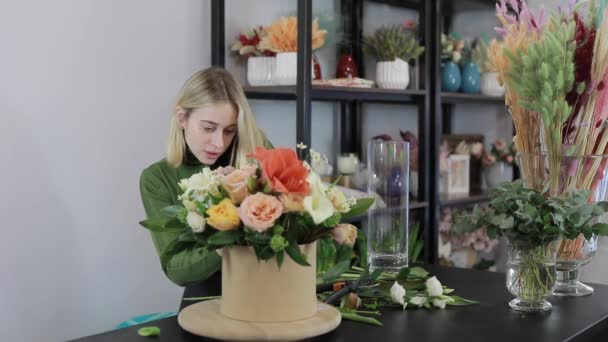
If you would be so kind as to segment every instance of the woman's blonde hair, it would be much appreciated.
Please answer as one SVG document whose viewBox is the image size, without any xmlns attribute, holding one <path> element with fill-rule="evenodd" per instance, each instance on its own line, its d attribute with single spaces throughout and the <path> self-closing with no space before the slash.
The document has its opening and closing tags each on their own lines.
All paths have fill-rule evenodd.
<svg viewBox="0 0 608 342">
<path fill-rule="evenodd" d="M 188 80 L 179 93 L 176 105 L 185 109 L 188 115 L 198 108 L 208 105 L 227 103 L 231 104 L 238 113 L 237 126 L 237 133 L 232 151 L 228 150 L 224 153 L 231 153 L 230 164 L 234 166 L 242 165 L 246 162 L 247 154 L 253 152 L 256 147 L 265 145 L 265 136 L 257 127 L 253 115 L 242 88 L 229 72 L 222 68 L 212 67 L 197 72 Z M 169 164 L 178 168 L 185 160 L 187 148 L 184 134 L 174 112 L 171 117 L 169 137 L 166 159 Z"/>
</svg>

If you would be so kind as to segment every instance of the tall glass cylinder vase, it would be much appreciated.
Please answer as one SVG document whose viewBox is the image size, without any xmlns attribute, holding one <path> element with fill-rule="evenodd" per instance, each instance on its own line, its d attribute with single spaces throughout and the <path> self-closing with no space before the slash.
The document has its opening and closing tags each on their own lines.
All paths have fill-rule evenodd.
<svg viewBox="0 0 608 342">
<path fill-rule="evenodd" d="M 608 180 L 607 173 L 608 155 L 564 156 L 555 158 L 551 156 L 539 154 L 531 154 L 519 153 L 518 160 L 521 174 L 526 187 L 541 191 L 546 190 L 550 196 L 558 196 L 569 189 L 590 190 L 589 203 L 608 200 Z M 597 249 L 597 235 L 587 239 L 581 234 L 575 239 L 561 239 L 557 246 L 557 281 L 554 295 L 561 296 L 585 296 L 593 293 L 593 288 L 580 282 L 579 278 L 580 268 L 591 260 Z M 604 223 L 608 222 L 608 218 L 605 214 L 596 221 Z"/>
<path fill-rule="evenodd" d="M 409 195 L 409 143 L 405 142 L 373 140 L 368 143 L 367 159 L 368 169 L 368 192 L 370 196 L 376 199 L 374 206 L 370 209 L 367 228 L 368 246 L 368 254 L 370 269 L 382 269 L 387 272 L 398 272 L 400 268 L 408 266 L 408 235 Z"/>
</svg>

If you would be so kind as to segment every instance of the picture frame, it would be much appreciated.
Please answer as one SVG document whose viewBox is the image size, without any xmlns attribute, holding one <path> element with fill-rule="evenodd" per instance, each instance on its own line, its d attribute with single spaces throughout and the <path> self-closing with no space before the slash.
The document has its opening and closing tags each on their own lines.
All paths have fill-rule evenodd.
<svg viewBox="0 0 608 342">
<path fill-rule="evenodd" d="M 470 155 L 451 154 L 447 160 L 447 171 L 441 175 L 440 192 L 450 194 L 469 194 L 470 190 Z"/>
</svg>

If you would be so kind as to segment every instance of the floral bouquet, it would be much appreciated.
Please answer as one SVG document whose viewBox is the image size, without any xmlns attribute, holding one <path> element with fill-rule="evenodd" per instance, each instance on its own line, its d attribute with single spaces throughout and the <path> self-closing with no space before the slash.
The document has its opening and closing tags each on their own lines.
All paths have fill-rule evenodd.
<svg viewBox="0 0 608 342">
<path fill-rule="evenodd" d="M 461 60 L 464 47 L 465 47 L 465 41 L 457 39 L 452 35 L 448 36 L 442 33 L 441 38 L 441 52 L 440 57 L 442 61 L 453 61 L 454 63 L 458 63 Z"/>
<path fill-rule="evenodd" d="M 276 53 L 283 52 L 297 52 L 297 16 L 290 16 L 288 17 L 282 17 L 271 25 L 265 28 L 266 35 L 262 39 L 259 46 L 262 49 L 272 51 Z M 318 19 L 314 19 L 312 26 L 312 49 L 316 50 L 324 46 L 327 33 L 327 31 L 319 28 Z"/>
<path fill-rule="evenodd" d="M 516 164 L 516 155 L 517 153 L 514 142 L 507 146 L 507 145 L 502 139 L 498 139 L 496 142 L 491 144 L 491 149 L 489 153 L 484 153 L 482 159 L 482 163 L 484 167 L 489 167 L 493 165 L 497 162 L 502 162 L 512 166 L 512 165 Z"/>
<path fill-rule="evenodd" d="M 342 219 L 364 214 L 373 203 L 373 199 L 348 199 L 334 186 L 327 187 L 307 163 L 299 160 L 294 150 L 285 148 L 270 150 L 259 147 L 249 156 L 257 161 L 257 165 L 246 165 L 237 169 L 230 167 L 220 168 L 213 171 L 208 167 L 186 179 L 179 182 L 182 193 L 178 198 L 182 204 L 168 207 L 163 210 L 167 218 L 141 221 L 142 225 L 150 230 L 181 233 L 180 237 L 162 253 L 161 258 L 171 256 L 189 244 L 213 250 L 236 245 L 252 246 L 258 259 L 265 260 L 275 257 L 280 268 L 285 253 L 298 264 L 305 266 L 309 265 L 297 245 L 310 243 L 324 237 L 334 237 L 340 244 L 353 245 L 357 237 L 357 230 L 354 226 L 340 223 Z"/>
<path fill-rule="evenodd" d="M 275 52 L 260 47 L 260 43 L 262 38 L 266 36 L 266 32 L 263 26 L 258 26 L 249 31 L 241 32 L 236 39 L 231 48 L 232 51 L 237 53 L 242 56 L 265 56 L 270 57 L 275 56 Z"/>
</svg>

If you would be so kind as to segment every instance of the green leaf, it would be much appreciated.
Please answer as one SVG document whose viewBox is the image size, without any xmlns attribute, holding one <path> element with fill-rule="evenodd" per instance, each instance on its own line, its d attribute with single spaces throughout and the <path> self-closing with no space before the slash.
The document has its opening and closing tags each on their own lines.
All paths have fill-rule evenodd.
<svg viewBox="0 0 608 342">
<path fill-rule="evenodd" d="M 357 229 L 357 233 L 356 246 L 358 254 L 359 260 L 358 259 L 359 266 L 364 267 L 366 267 L 368 262 L 368 258 L 367 241 L 365 234 L 359 229 Z"/>
<path fill-rule="evenodd" d="M 508 216 L 504 221 L 500 223 L 500 228 L 503 229 L 510 229 L 514 227 L 514 217 L 512 216 Z"/>
<path fill-rule="evenodd" d="M 352 258 L 353 254 L 353 252 L 352 247 L 348 245 L 343 244 L 337 246 L 336 261 L 334 262 L 339 263 L 346 261 L 350 262 Z"/>
<path fill-rule="evenodd" d="M 368 210 L 374 203 L 375 200 L 372 198 L 364 198 L 362 199 L 358 199 L 353 207 L 351 207 L 350 211 L 342 215 L 342 219 L 346 219 L 365 214 Z"/>
<path fill-rule="evenodd" d="M 178 241 L 183 242 L 196 242 L 197 240 L 194 234 L 191 230 L 189 230 L 185 232 L 178 237 Z"/>
<path fill-rule="evenodd" d="M 219 231 L 209 237 L 208 242 L 209 245 L 217 246 L 221 246 L 234 245 L 237 241 L 243 237 L 243 232 L 239 230 L 231 230 L 227 231 Z"/>
<path fill-rule="evenodd" d="M 280 269 L 283 263 L 284 259 L 284 250 L 281 250 L 281 251 L 275 254 L 277 262 L 278 268 Z"/>
<path fill-rule="evenodd" d="M 377 320 L 377 319 L 356 314 L 351 312 L 343 311 L 338 308 L 341 314 L 342 318 L 349 320 L 358 322 L 365 323 L 378 326 L 382 326 L 382 323 Z"/>
<path fill-rule="evenodd" d="M 329 283 L 334 281 L 340 277 L 343 273 L 349 270 L 350 266 L 350 260 L 346 261 L 343 261 L 339 263 L 328 271 L 323 275 L 323 281 Z"/>
<path fill-rule="evenodd" d="M 176 217 L 179 210 L 181 210 L 183 207 L 180 205 L 171 205 L 173 206 L 168 206 L 164 208 L 161 209 L 161 213 L 168 217 Z"/>
<path fill-rule="evenodd" d="M 189 229 L 189 228 L 174 218 L 155 218 L 153 219 L 144 220 L 139 222 L 143 227 L 151 231 L 157 232 L 176 233 L 181 233 Z"/>
<path fill-rule="evenodd" d="M 396 280 L 404 282 L 408 280 L 408 277 L 411 271 L 411 269 L 407 267 L 404 267 L 400 269 L 396 277 Z"/>
<path fill-rule="evenodd" d="M 608 224 L 604 223 L 598 223 L 594 225 L 593 224 L 592 229 L 595 234 L 604 236 L 608 236 Z"/>
<path fill-rule="evenodd" d="M 474 305 L 479 304 L 479 302 L 471 300 L 468 300 L 458 296 L 450 296 L 453 300 L 454 301 L 449 301 L 445 304 L 455 306 L 461 306 Z"/>
<path fill-rule="evenodd" d="M 249 231 L 246 233 L 245 240 L 247 241 L 257 245 L 264 245 L 270 243 L 271 237 L 270 235 L 253 231 Z"/>
<path fill-rule="evenodd" d="M 305 256 L 302 254 L 296 241 L 292 239 L 289 243 L 289 244 L 285 250 L 290 257 L 298 264 L 304 266 L 310 266 L 310 265 L 307 261 Z"/>
<path fill-rule="evenodd" d="M 429 274 L 430 273 L 423 268 L 418 266 L 416 267 L 411 268 L 410 273 L 411 276 L 415 278 L 426 278 Z"/>
<path fill-rule="evenodd" d="M 148 327 L 144 327 L 139 329 L 138 331 L 138 335 L 145 337 L 152 337 L 159 336 L 160 334 L 160 328 L 156 326 L 150 326 Z"/>
</svg>

